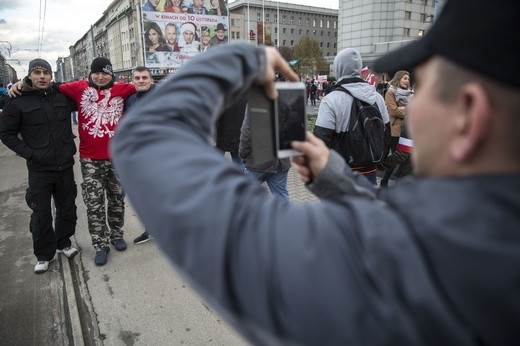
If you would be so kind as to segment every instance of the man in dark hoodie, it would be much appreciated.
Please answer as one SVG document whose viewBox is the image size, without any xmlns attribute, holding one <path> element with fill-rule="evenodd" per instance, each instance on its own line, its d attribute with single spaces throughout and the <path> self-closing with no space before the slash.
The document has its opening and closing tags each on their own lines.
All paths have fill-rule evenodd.
<svg viewBox="0 0 520 346">
<path fill-rule="evenodd" d="M 4 144 L 27 161 L 29 186 L 26 193 L 26 200 L 32 211 L 30 223 L 30 231 L 32 235 L 34 254 L 38 258 L 34 270 L 37 275 L 48 270 L 49 264 L 54 258 L 56 252 L 63 253 L 71 259 L 79 251 L 72 246 L 70 238 L 75 232 L 77 218 L 75 200 L 77 192 L 73 169 L 76 147 L 71 127 L 70 112 L 75 109 L 74 103 L 58 92 L 52 83 L 52 68 L 46 60 L 34 59 L 29 64 L 29 74 L 22 82 L 21 95 L 7 104 L 0 119 L 0 138 Z M 51 210 L 51 199 L 53 199 L 56 210 L 54 228 Z"/>
</svg>

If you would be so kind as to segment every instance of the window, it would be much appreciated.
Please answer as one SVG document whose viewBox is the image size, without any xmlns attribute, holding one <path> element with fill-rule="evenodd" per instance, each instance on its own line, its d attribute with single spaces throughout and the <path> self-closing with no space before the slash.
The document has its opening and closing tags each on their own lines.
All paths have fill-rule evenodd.
<svg viewBox="0 0 520 346">
<path fill-rule="evenodd" d="M 291 35 L 294 35 L 294 30 L 295 29 L 291 28 Z"/>
<path fill-rule="evenodd" d="M 300 17 L 299 16 L 298 25 L 302 25 L 302 18 Z"/>
<path fill-rule="evenodd" d="M 260 22 L 261 20 L 261 13 L 257 13 L 257 22 Z"/>
<path fill-rule="evenodd" d="M 337 48 L 337 43 L 334 43 L 334 48 Z"/>
<path fill-rule="evenodd" d="M 421 13 L 420 16 L 420 21 L 424 23 L 425 21 L 426 23 L 426 15 L 425 13 Z"/>
<path fill-rule="evenodd" d="M 274 14 L 274 22 L 277 23 L 278 21 L 278 15 L 276 14 Z"/>
<path fill-rule="evenodd" d="M 235 27 L 235 19 L 233 18 L 231 18 L 231 26 L 234 27 Z"/>
<path fill-rule="evenodd" d="M 275 29 L 274 32 L 276 35 L 278 32 L 278 27 L 273 28 Z"/>
<path fill-rule="evenodd" d="M 275 45 L 278 46 L 278 41 L 279 40 L 275 39 Z"/>
<path fill-rule="evenodd" d="M 316 30 L 313 30 L 313 36 L 316 36 L 316 32 L 317 34 Z"/>
<path fill-rule="evenodd" d="M 286 41 L 284 38 L 283 43 L 282 45 L 285 46 L 286 45 Z"/>
<path fill-rule="evenodd" d="M 268 13 L 266 14 L 265 15 L 265 20 L 268 24 L 270 21 L 270 14 Z"/>
<path fill-rule="evenodd" d="M 286 17 L 284 14 L 282 17 L 282 24 L 285 24 L 286 18 Z"/>
<path fill-rule="evenodd" d="M 332 22 L 334 23 L 334 29 L 338 28 L 337 27 L 337 22 L 336 21 Z"/>
<path fill-rule="evenodd" d="M 230 33 L 232 34 L 232 39 L 235 39 L 235 32 Z"/>
<path fill-rule="evenodd" d="M 322 31 L 321 30 L 320 36 L 323 37 L 324 32 Z"/>
<path fill-rule="evenodd" d="M 309 30 L 306 30 L 306 35 L 309 35 Z"/>
<path fill-rule="evenodd" d="M 326 34 L 329 34 L 326 36 L 330 37 L 331 33 L 330 31 Z"/>
<path fill-rule="evenodd" d="M 309 18 L 306 18 L 305 25 L 308 26 L 309 26 Z"/>
<path fill-rule="evenodd" d="M 410 28 L 403 28 L 403 35 L 406 36 L 410 36 Z"/>
<path fill-rule="evenodd" d="M 423 30 L 419 30 L 418 35 L 419 37 L 423 37 L 425 33 L 425 31 Z"/>
<path fill-rule="evenodd" d="M 327 48 L 330 48 L 330 42 L 327 43 Z"/>
<path fill-rule="evenodd" d="M 294 23 L 294 16 L 291 16 L 290 20 L 290 24 L 293 25 Z"/>
<path fill-rule="evenodd" d="M 405 18 L 406 20 L 410 20 L 411 18 L 411 11 L 405 11 Z"/>
<path fill-rule="evenodd" d="M 283 34 L 286 34 L 286 28 L 283 28 L 282 31 Z"/>
<path fill-rule="evenodd" d="M 320 27 L 323 27 L 323 20 L 320 19 Z"/>
<path fill-rule="evenodd" d="M 239 39 L 240 39 L 240 32 L 236 32 L 236 38 Z"/>
<path fill-rule="evenodd" d="M 316 19 L 313 19 L 313 26 L 316 27 Z"/>
<path fill-rule="evenodd" d="M 299 30 L 298 34 L 301 35 L 302 33 L 302 29 L 299 29 Z"/>
<path fill-rule="evenodd" d="M 330 20 L 327 20 L 327 26 L 325 27 L 330 28 Z"/>
<path fill-rule="evenodd" d="M 294 40 L 291 40 L 290 42 L 290 46 L 294 46 Z"/>
<path fill-rule="evenodd" d="M 323 42 L 320 42 L 320 48 L 323 48 Z"/>
</svg>

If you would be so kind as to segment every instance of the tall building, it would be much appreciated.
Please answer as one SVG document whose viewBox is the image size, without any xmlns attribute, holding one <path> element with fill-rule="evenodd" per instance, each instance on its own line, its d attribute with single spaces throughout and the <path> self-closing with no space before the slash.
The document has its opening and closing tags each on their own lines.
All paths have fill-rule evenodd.
<svg viewBox="0 0 520 346">
<path fill-rule="evenodd" d="M 432 23 L 435 5 L 435 0 L 340 0 L 339 11 L 338 50 L 351 47 L 359 50 L 363 58 L 365 65 L 370 65 L 380 56 L 424 35 Z"/>
<path fill-rule="evenodd" d="M 253 0 L 238 0 L 228 5 L 231 15 L 231 25 L 230 36 L 231 41 L 247 41 L 258 44 L 264 43 L 279 46 L 293 47 L 298 44 L 301 37 L 308 36 L 318 41 L 324 58 L 331 61 L 337 53 L 338 10 L 269 1 Z"/>
</svg>

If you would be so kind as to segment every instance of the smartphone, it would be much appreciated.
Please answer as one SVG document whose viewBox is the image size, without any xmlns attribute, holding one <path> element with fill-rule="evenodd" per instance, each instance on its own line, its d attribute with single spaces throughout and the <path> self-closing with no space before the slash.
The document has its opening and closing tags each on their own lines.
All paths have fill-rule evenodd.
<svg viewBox="0 0 520 346">
<path fill-rule="evenodd" d="M 274 101 L 266 97 L 264 89 L 259 86 L 253 86 L 249 93 L 248 102 L 249 123 L 251 131 L 251 138 L 252 158 L 256 165 L 271 161 L 276 159 L 276 133 Z"/>
<path fill-rule="evenodd" d="M 278 93 L 278 97 L 275 101 L 275 119 L 276 131 L 275 131 L 277 147 L 277 158 L 286 158 L 291 156 L 302 155 L 302 153 L 291 148 L 291 141 L 305 141 L 306 137 L 306 107 L 305 84 L 301 82 L 277 82 L 276 86 Z"/>
</svg>

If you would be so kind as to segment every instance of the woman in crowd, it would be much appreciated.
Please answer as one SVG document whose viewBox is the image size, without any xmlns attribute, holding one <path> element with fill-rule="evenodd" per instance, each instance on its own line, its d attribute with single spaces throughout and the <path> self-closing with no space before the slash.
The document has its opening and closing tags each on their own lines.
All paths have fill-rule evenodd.
<svg viewBox="0 0 520 346">
<path fill-rule="evenodd" d="M 397 144 L 401 135 L 401 127 L 406 115 L 406 108 L 412 91 L 410 88 L 410 74 L 406 71 L 403 70 L 396 72 L 390 83 L 390 86 L 385 95 L 385 101 L 390 118 L 391 132 L 391 136 L 390 149 L 392 153 L 396 151 Z M 380 184 L 382 186 L 388 186 L 388 181 L 393 172 L 393 169 L 386 169 Z"/>
</svg>

